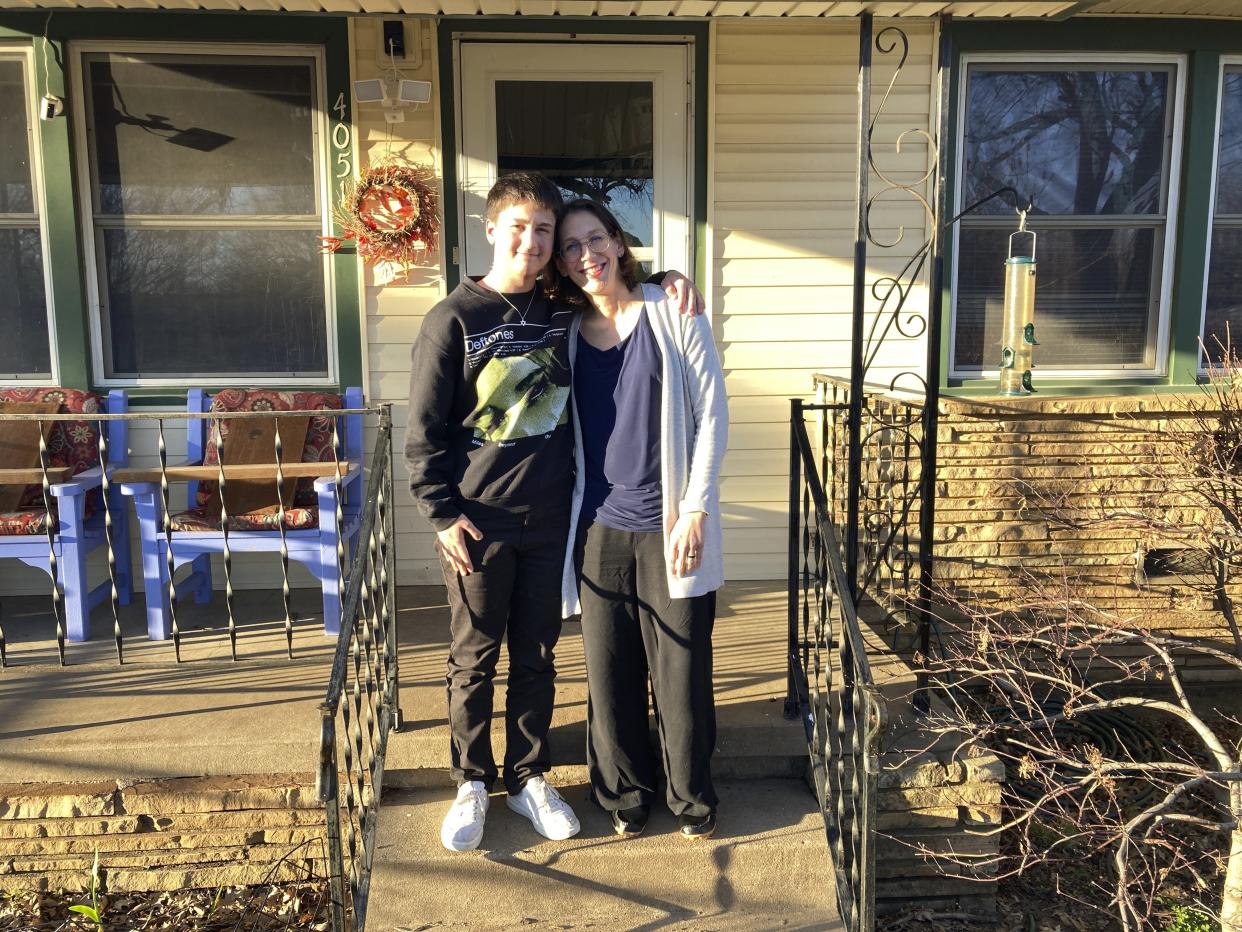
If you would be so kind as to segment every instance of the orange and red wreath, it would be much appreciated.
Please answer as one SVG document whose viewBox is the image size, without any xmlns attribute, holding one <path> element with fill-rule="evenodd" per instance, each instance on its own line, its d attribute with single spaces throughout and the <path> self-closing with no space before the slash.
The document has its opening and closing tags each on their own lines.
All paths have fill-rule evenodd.
<svg viewBox="0 0 1242 932">
<path fill-rule="evenodd" d="M 390 159 L 370 165 L 358 179 L 345 187 L 334 216 L 341 231 L 339 236 L 323 237 L 323 249 L 334 254 L 349 240 L 356 241 L 359 255 L 369 260 L 395 262 L 407 267 L 418 263 L 434 245 L 439 229 L 438 202 L 432 169 L 399 160 Z"/>
</svg>

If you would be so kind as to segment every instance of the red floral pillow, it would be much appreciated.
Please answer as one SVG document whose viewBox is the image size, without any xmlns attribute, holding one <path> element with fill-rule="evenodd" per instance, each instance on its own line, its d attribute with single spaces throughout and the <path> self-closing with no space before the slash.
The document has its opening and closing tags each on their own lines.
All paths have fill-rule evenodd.
<svg viewBox="0 0 1242 932">
<path fill-rule="evenodd" d="M 75 421 L 56 421 L 49 432 L 47 442 L 50 465 L 59 467 L 70 466 L 74 476 L 98 465 L 98 443 L 97 422 L 90 420 Z M 60 401 L 59 414 L 78 413 L 89 416 L 103 410 L 101 397 L 93 392 L 55 387 L 0 389 L 0 402 L 29 402 Z M 43 507 L 43 498 L 41 485 L 33 484 L 26 488 L 21 499 L 20 508 Z M 95 495 L 88 496 L 88 512 L 93 507 Z"/>
<path fill-rule="evenodd" d="M 219 392 L 212 399 L 211 410 L 223 412 L 234 411 L 279 411 L 337 409 L 344 407 L 339 394 L 321 392 L 227 389 Z M 333 425 L 331 417 L 312 417 L 309 425 L 301 462 L 333 462 Z M 318 505 L 318 499 L 313 487 L 314 479 L 304 478 L 299 480 L 294 500 L 295 507 L 306 507 Z M 222 421 L 214 421 L 209 431 L 203 465 L 217 465 L 216 438 L 217 424 L 223 429 L 226 439 L 229 425 Z M 217 483 L 213 481 L 199 482 L 196 503 L 201 509 L 218 498 Z M 345 426 L 343 422 L 338 425 L 343 456 L 344 432 Z"/>
</svg>

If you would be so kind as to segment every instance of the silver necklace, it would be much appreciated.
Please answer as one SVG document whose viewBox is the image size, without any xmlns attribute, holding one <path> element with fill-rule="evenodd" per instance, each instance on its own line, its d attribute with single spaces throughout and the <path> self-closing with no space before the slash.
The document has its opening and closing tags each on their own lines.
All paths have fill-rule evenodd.
<svg viewBox="0 0 1242 932">
<path fill-rule="evenodd" d="M 525 311 L 521 311 L 503 292 L 498 291 L 496 292 L 502 299 L 519 317 L 521 325 L 526 325 L 526 315 L 530 310 L 533 305 L 533 301 L 538 288 L 538 284 L 532 289 L 530 298 L 526 307 Z"/>
</svg>

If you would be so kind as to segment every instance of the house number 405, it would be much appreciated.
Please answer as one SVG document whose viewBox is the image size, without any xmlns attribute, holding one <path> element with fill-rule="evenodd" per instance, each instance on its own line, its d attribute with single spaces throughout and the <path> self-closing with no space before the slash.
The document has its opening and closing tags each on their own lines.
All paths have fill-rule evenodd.
<svg viewBox="0 0 1242 932">
<path fill-rule="evenodd" d="M 346 109 L 345 96 L 342 91 L 338 96 L 332 109 L 337 115 L 337 122 L 333 123 L 332 134 L 332 144 L 336 154 L 335 164 L 336 168 L 335 177 L 339 179 L 349 176 L 352 170 L 350 157 L 351 129 L 346 120 Z"/>
</svg>

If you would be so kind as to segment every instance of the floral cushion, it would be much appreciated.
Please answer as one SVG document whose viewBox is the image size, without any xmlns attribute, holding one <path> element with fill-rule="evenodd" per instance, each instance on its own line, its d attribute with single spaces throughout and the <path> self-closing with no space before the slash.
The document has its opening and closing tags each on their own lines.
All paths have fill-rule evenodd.
<svg viewBox="0 0 1242 932">
<path fill-rule="evenodd" d="M 72 467 L 72 475 L 77 475 L 98 465 L 98 445 L 97 422 L 85 419 L 81 421 L 56 421 L 48 433 L 47 443 L 50 465 L 60 467 Z M 55 387 L 37 388 L 0 388 L 0 402 L 33 402 L 60 401 L 59 413 L 96 414 L 103 410 L 102 400 L 97 394 L 85 391 Z M 31 484 L 24 490 L 19 507 L 23 509 L 35 508 L 43 511 L 43 491 L 39 484 Z M 97 489 L 86 497 L 86 514 L 88 518 L 98 505 Z"/>
<path fill-rule="evenodd" d="M 342 408 L 342 398 L 338 394 L 319 392 L 227 389 L 219 392 L 213 397 L 210 410 L 215 411 L 280 411 L 334 409 Z M 333 462 L 333 419 L 329 417 L 312 417 L 309 424 L 301 462 Z M 319 501 L 314 488 L 314 478 L 299 479 L 294 499 L 294 508 L 286 511 L 287 527 L 294 527 L 289 523 L 291 511 L 316 507 Z M 203 465 L 217 465 L 216 434 L 218 426 L 227 440 L 229 426 L 226 421 L 214 421 L 209 432 Z M 199 483 L 196 500 L 199 511 L 218 501 L 217 482 L 204 481 Z M 343 449 L 345 424 L 341 423 L 338 428 Z M 276 528 L 276 520 L 273 515 L 266 527 Z M 248 516 L 237 516 L 239 520 Z M 218 525 L 207 529 L 218 529 Z"/>
<path fill-rule="evenodd" d="M 170 518 L 172 529 L 179 532 L 211 532 L 220 530 L 218 512 L 211 514 L 205 506 L 174 514 Z M 262 530 L 279 530 L 278 511 L 274 507 L 238 515 L 230 515 L 228 522 L 229 531 Z M 319 510 L 318 506 L 302 507 L 297 506 L 285 510 L 285 530 L 297 530 L 318 527 Z"/>
<path fill-rule="evenodd" d="M 34 535 L 46 533 L 47 513 L 42 507 L 13 512 L 0 512 L 0 535 Z"/>
</svg>

